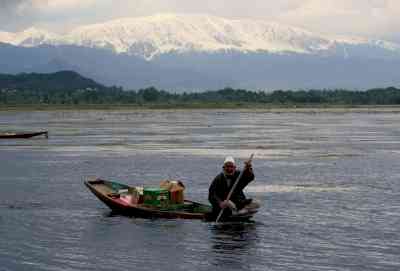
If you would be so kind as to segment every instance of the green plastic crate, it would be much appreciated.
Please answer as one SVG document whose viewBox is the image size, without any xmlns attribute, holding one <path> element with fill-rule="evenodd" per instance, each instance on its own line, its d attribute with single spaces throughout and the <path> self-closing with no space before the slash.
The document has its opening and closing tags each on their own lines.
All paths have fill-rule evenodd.
<svg viewBox="0 0 400 271">
<path fill-rule="evenodd" d="M 168 190 L 156 187 L 145 187 L 143 191 L 144 204 L 146 205 L 157 206 L 167 206 L 169 203 L 169 192 Z"/>
</svg>

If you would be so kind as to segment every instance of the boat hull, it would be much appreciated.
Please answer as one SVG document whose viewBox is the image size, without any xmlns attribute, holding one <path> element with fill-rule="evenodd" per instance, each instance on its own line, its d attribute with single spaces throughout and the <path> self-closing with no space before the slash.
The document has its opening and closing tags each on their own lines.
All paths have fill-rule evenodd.
<svg viewBox="0 0 400 271">
<path fill-rule="evenodd" d="M 16 139 L 20 138 L 25 139 L 34 137 L 42 135 L 45 135 L 46 138 L 48 138 L 48 131 L 42 131 L 44 132 L 26 133 L 18 133 L 0 134 L 0 139 Z"/>
<path fill-rule="evenodd" d="M 204 219 L 208 212 L 194 212 L 196 213 L 181 211 L 164 211 L 157 208 L 153 208 L 139 204 L 135 204 L 129 203 L 123 200 L 119 197 L 113 197 L 113 193 L 105 193 L 104 189 L 99 189 L 99 186 L 103 185 L 107 186 L 107 182 L 112 183 L 110 182 L 102 180 L 96 180 L 94 181 L 86 181 L 85 184 L 93 194 L 113 211 L 121 214 L 138 217 L 147 218 L 154 218 L 181 219 Z M 199 203 L 189 201 L 185 201 L 186 204 L 193 204 L 197 205 L 206 206 Z M 121 189 L 127 189 L 129 186 L 117 183 L 113 183 L 119 185 Z"/>
</svg>

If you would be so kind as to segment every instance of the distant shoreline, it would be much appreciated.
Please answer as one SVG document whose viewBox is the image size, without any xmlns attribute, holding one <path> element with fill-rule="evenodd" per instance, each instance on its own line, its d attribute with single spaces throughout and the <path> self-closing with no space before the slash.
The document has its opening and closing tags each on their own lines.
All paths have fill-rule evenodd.
<svg viewBox="0 0 400 271">
<path fill-rule="evenodd" d="M 232 104 L 194 104 L 172 105 L 159 104 L 147 105 L 127 104 L 119 105 L 90 104 L 86 105 L 0 105 L 0 112 L 47 111 L 90 111 L 94 110 L 115 111 L 178 111 L 197 110 L 201 111 L 205 110 L 220 111 L 256 112 L 287 113 L 400 113 L 400 105 L 327 105 L 323 104 L 319 105 L 283 105 L 261 104 L 242 104 L 238 105 Z"/>
</svg>

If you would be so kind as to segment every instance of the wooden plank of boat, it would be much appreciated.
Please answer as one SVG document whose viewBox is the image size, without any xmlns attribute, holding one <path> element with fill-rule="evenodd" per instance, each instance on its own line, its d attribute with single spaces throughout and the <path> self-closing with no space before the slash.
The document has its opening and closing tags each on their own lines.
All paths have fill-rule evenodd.
<svg viewBox="0 0 400 271">
<path fill-rule="evenodd" d="M 31 138 L 36 136 L 45 135 L 46 138 L 48 138 L 48 131 L 43 131 L 39 132 L 33 132 L 27 133 L 29 132 L 23 133 L 1 133 L 0 135 L 0 139 L 11 139 L 22 138 L 26 139 L 27 138 Z"/>
<path fill-rule="evenodd" d="M 89 181 L 85 181 L 84 183 L 95 196 L 110 208 L 114 212 L 136 217 L 149 218 L 187 219 L 192 219 L 209 220 L 211 212 L 211 206 L 187 200 L 185 200 L 182 208 L 173 210 L 163 209 L 160 207 L 144 205 L 145 204 L 136 204 L 132 203 L 128 200 L 124 199 L 124 197 L 119 195 L 118 191 L 125 190 L 129 188 L 127 185 L 100 179 Z M 230 220 L 241 221 L 249 220 L 255 213 L 251 213 L 245 216 L 232 217 Z"/>
</svg>

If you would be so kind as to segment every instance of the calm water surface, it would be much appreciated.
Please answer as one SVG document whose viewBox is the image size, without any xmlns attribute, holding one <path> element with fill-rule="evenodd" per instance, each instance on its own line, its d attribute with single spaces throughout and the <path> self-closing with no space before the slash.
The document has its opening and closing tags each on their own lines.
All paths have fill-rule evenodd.
<svg viewBox="0 0 400 271">
<path fill-rule="evenodd" d="M 37 270 L 328 270 L 400 270 L 400 114 L 334 113 L 303 114 L 220 111 L 88 111 L 75 112 L 52 111 L 46 112 L 0 112 L 0 131 L 31 130 L 50 130 L 50 139 L 0 140 L 0 271 Z M 257 153 L 254 163 L 256 179 L 247 189 L 248 195 L 261 201 L 263 206 L 252 223 L 219 225 L 197 221 L 136 219 L 114 215 L 83 186 L 83 177 L 97 176 L 130 184 L 157 184 L 163 178 L 179 178 L 186 184 L 186 197 L 206 203 L 208 186 L 213 177 L 219 173 L 225 155 L 234 155 L 241 163 L 253 152 Z"/>
</svg>

